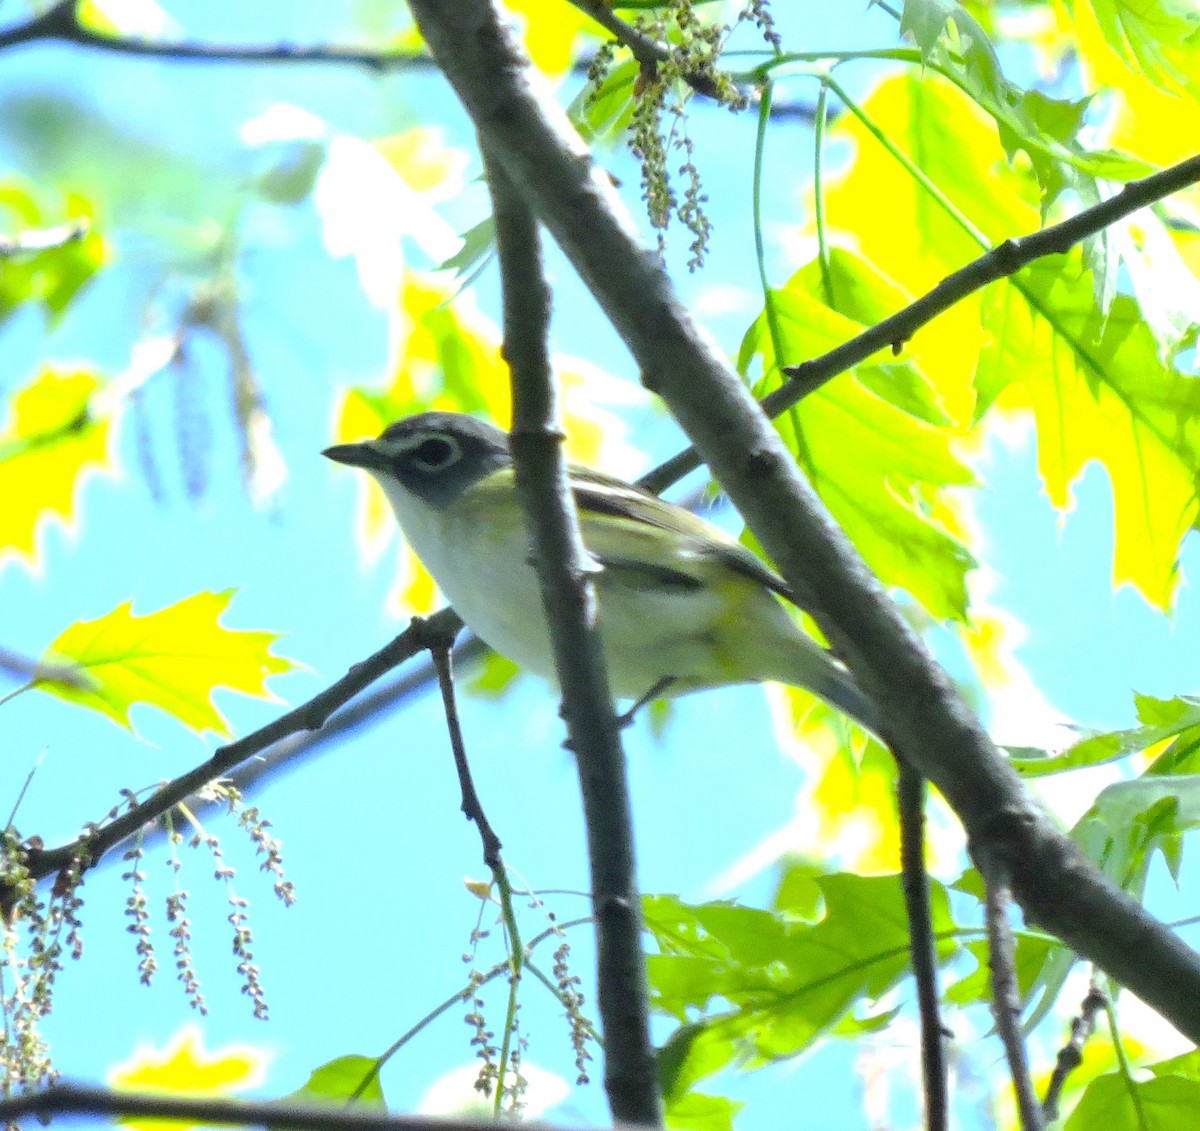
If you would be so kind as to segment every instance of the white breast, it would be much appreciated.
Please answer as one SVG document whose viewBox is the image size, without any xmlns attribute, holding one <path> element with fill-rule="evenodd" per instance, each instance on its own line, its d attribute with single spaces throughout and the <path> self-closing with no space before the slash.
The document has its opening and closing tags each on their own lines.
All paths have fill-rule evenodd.
<svg viewBox="0 0 1200 1131">
<path fill-rule="evenodd" d="M 439 514 L 424 501 L 390 481 L 382 484 L 408 543 L 436 581 L 445 596 L 471 630 L 499 653 L 544 677 L 554 678 L 554 667 L 535 573 L 529 562 L 529 547 L 522 523 L 497 523 L 510 529 L 496 534 L 472 507 L 455 506 Z"/>
<path fill-rule="evenodd" d="M 513 509 L 504 521 L 496 521 L 493 499 L 461 498 L 441 513 L 394 482 L 382 483 L 407 540 L 465 623 L 495 650 L 537 674 L 554 680 L 553 657 L 525 527 Z M 664 676 L 674 676 L 679 690 L 716 685 L 738 679 L 773 678 L 774 660 L 764 660 L 761 668 L 732 666 L 723 641 L 724 600 L 709 588 L 656 587 L 612 569 L 597 576 L 600 622 L 612 692 L 620 698 L 640 698 Z M 766 589 L 742 609 L 752 621 L 738 629 L 756 639 L 767 657 L 777 649 L 790 652 L 799 633 Z"/>
</svg>

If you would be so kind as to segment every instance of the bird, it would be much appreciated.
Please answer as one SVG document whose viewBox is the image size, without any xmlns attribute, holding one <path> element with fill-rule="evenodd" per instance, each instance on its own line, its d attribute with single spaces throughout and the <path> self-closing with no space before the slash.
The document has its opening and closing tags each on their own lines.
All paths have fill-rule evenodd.
<svg viewBox="0 0 1200 1131">
<path fill-rule="evenodd" d="M 579 516 L 582 541 L 593 563 L 600 635 L 612 692 L 617 698 L 644 701 L 659 694 L 670 696 L 732 684 L 777 681 L 806 689 L 877 734 L 877 711 L 848 671 L 795 623 L 782 601 L 795 602 L 787 583 L 739 541 L 700 517 L 616 477 L 583 466 L 570 465 L 569 478 Z M 495 651 L 541 676 L 555 680 L 553 655 L 524 518 L 517 495 L 508 433 L 488 422 L 457 412 L 429 411 L 403 418 L 387 427 L 378 438 L 328 447 L 322 454 L 334 462 L 368 471 L 384 491 L 404 536 L 464 623 Z"/>
</svg>

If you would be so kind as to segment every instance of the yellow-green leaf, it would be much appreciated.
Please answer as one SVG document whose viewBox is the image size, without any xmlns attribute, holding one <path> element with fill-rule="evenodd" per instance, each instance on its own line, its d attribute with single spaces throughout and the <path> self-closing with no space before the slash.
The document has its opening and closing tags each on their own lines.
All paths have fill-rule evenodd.
<svg viewBox="0 0 1200 1131">
<path fill-rule="evenodd" d="M 212 703 L 212 691 L 221 686 L 256 698 L 274 699 L 265 684 L 268 677 L 294 669 L 296 663 L 269 651 L 279 633 L 228 629 L 218 622 L 234 595 L 232 589 L 221 593 L 201 592 L 159 611 L 142 616 L 135 615 L 128 601 L 103 617 L 70 625 L 49 648 L 41 661 L 47 670 L 66 667 L 81 676 L 84 686 L 73 686 L 59 678 L 35 678 L 33 686 L 101 713 L 130 730 L 130 707 L 138 702 L 155 705 L 198 733 L 210 731 L 229 736 L 227 721 Z"/>
<path fill-rule="evenodd" d="M 1185 317 L 1151 287 L 1139 287 L 1140 302 L 1119 294 L 1105 314 L 1097 308 L 1095 282 L 1079 251 L 1042 260 L 1007 280 L 993 284 L 915 335 L 914 347 L 935 338 L 960 356 L 922 359 L 922 367 L 955 416 L 956 395 L 964 363 L 974 366 L 980 417 L 1009 386 L 1022 385 L 1038 425 L 1039 462 L 1049 498 L 1060 509 L 1070 506 L 1072 485 L 1089 461 L 1101 461 L 1111 477 L 1116 515 L 1115 583 L 1132 583 L 1154 604 L 1166 607 L 1175 591 L 1179 543 L 1198 515 L 1195 483 L 1200 482 L 1200 441 L 1194 433 L 1200 386 L 1180 370 L 1181 351 L 1195 341 L 1197 316 Z M 863 106 L 891 144 L 915 157 L 933 188 L 904 175 L 896 157 L 856 118 L 837 130 L 858 148 L 852 171 L 829 195 L 829 213 L 853 229 L 862 255 L 915 295 L 977 255 L 984 245 L 1035 230 L 1038 222 L 1033 179 L 1008 165 L 993 135 L 963 96 L 940 83 L 901 79 L 884 83 Z M 1185 272 L 1171 284 L 1176 294 L 1190 295 Z M 880 183 L 889 185 L 886 209 L 874 206 Z M 1151 326 L 1144 311 L 1155 311 Z"/>
<path fill-rule="evenodd" d="M 975 476 L 952 450 L 957 432 L 928 421 L 944 419 L 941 399 L 915 362 L 899 362 L 886 353 L 857 368 L 858 380 L 844 373 L 777 420 L 777 427 L 826 504 L 885 584 L 905 587 L 936 617 L 965 619 L 967 600 L 965 574 L 975 565 L 972 555 L 931 512 L 931 501 L 942 487 L 971 485 Z M 761 355 L 764 377 L 755 393 L 761 396 L 779 384 L 779 357 L 795 362 L 821 354 L 861 332 L 863 325 L 829 308 L 809 293 L 819 285 L 807 267 L 767 298 L 771 307 L 750 327 L 738 363 L 745 373 L 754 357 Z M 846 290 L 855 272 L 844 263 L 841 275 Z M 871 279 L 865 269 L 856 276 L 864 288 Z"/>
<path fill-rule="evenodd" d="M 1039 468 L 1052 504 L 1065 510 L 1072 504 L 1072 485 L 1091 461 L 1105 467 L 1113 487 L 1115 520 L 1114 585 L 1133 584 L 1153 605 L 1168 608 L 1178 581 L 1178 555 L 1183 537 L 1199 516 L 1196 485 L 1200 480 L 1200 385 L 1160 356 L 1159 345 L 1133 298 L 1118 295 L 1106 320 L 1095 308 L 1091 281 L 1078 253 L 1039 260 L 1009 283 L 999 283 L 988 291 L 983 323 L 992 333 L 992 342 L 982 354 L 978 382 L 985 405 L 1009 385 L 1022 385 L 1037 421 Z"/>
<path fill-rule="evenodd" d="M 1135 0 L 1091 0 L 1090 4 L 1079 4 L 1081 8 L 1089 7 L 1109 48 L 1131 68 L 1166 90 L 1171 90 L 1194 83 L 1196 62 L 1200 60 L 1200 11 L 1192 0 L 1156 0 L 1152 3 Z"/>
<path fill-rule="evenodd" d="M 386 1109 L 386 1103 L 378 1075 L 381 1064 L 379 1059 L 356 1054 L 350 1054 L 338 1057 L 316 1068 L 303 1087 L 287 1096 L 286 1100 L 302 1102 L 332 1102 L 344 1107 L 350 1102 L 369 1108 Z"/>
<path fill-rule="evenodd" d="M 44 516 L 53 516 L 70 526 L 78 491 L 88 468 L 108 466 L 108 421 L 92 418 L 89 401 L 101 381 L 95 373 L 82 369 L 47 366 L 33 381 L 15 394 L 9 417 L 0 436 L 0 526 L 0 562 L 7 555 L 18 555 L 31 565 L 38 561 L 38 532 Z"/>
<path fill-rule="evenodd" d="M 82 233 L 76 237 L 52 244 L 38 251 L 5 256 L 0 273 L 0 322 L 5 321 L 27 302 L 41 304 L 51 322 L 58 319 L 108 258 L 107 244 L 92 223 L 94 208 L 89 200 L 71 193 L 42 201 L 50 195 L 42 191 L 35 195 L 25 184 L 15 179 L 0 180 L 0 232 L 19 241 L 27 235 L 46 234 L 46 230 L 58 229 L 66 220 L 82 225 Z"/>
</svg>

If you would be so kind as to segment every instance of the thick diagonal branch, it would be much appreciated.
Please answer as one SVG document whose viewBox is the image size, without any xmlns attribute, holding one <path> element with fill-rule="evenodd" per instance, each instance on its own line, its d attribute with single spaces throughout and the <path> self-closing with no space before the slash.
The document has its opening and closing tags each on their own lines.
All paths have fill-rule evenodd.
<svg viewBox="0 0 1200 1131">
<path fill-rule="evenodd" d="M 1030 917 L 1110 973 L 1194 1040 L 1200 1040 L 1200 957 L 1101 875 L 1030 797 L 1022 783 L 800 474 L 770 423 L 722 354 L 681 305 L 654 253 L 639 240 L 631 217 L 487 0 L 411 0 L 411 7 L 433 52 L 491 151 L 584 279 L 641 366 L 646 386 L 662 396 L 778 567 L 877 706 L 900 752 L 941 790 L 966 827 L 970 839 L 1006 867 L 1017 899 Z"/>
</svg>

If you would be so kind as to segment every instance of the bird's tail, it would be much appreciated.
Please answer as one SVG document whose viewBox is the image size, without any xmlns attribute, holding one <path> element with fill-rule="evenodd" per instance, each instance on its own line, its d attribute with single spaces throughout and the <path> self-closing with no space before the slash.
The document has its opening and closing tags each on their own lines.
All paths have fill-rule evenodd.
<svg viewBox="0 0 1200 1131">
<path fill-rule="evenodd" d="M 832 706 L 846 714 L 854 721 L 877 736 L 880 732 L 879 716 L 874 706 L 849 673 L 836 666 L 830 660 L 827 672 L 816 685 L 808 684 L 811 691 Z"/>
<path fill-rule="evenodd" d="M 829 651 L 795 628 L 786 643 L 772 649 L 768 678 L 807 689 L 875 735 L 880 735 L 880 722 L 877 710 L 847 670 L 836 662 Z"/>
</svg>

